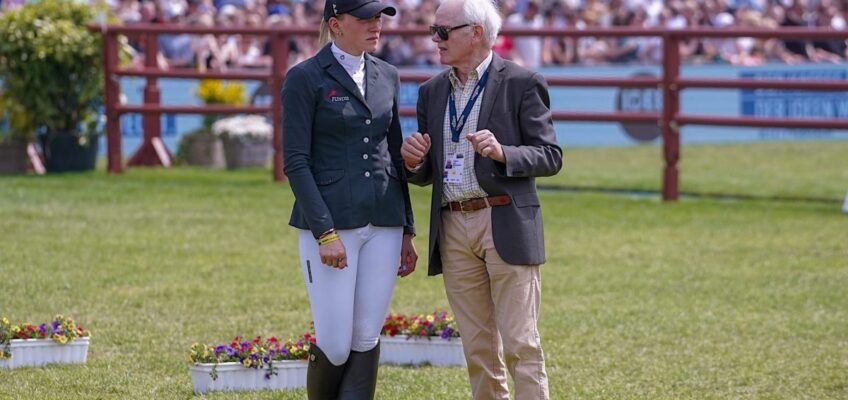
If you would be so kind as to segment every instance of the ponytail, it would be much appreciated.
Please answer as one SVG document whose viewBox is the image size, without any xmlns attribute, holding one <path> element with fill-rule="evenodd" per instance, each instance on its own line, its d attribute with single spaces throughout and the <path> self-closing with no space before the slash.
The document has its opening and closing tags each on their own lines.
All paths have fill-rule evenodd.
<svg viewBox="0 0 848 400">
<path fill-rule="evenodd" d="M 323 47 L 332 40 L 332 33 L 328 23 L 326 20 L 322 19 L 320 24 L 319 43 L 319 47 Z"/>
</svg>

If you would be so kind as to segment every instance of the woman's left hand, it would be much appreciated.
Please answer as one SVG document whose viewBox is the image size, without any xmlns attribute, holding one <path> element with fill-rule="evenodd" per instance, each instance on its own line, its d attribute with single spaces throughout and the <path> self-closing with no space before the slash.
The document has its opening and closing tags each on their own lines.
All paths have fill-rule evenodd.
<svg viewBox="0 0 848 400">
<path fill-rule="evenodd" d="M 413 235 L 409 234 L 403 235 L 400 258 L 400 265 L 398 271 L 398 276 L 405 277 L 414 272 L 418 258 L 418 255 L 415 247 L 413 243 Z"/>
</svg>

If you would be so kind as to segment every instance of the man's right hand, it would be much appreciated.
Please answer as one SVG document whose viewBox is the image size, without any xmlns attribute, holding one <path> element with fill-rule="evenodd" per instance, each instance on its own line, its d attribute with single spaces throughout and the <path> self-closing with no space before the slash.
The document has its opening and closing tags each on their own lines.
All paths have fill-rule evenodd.
<svg viewBox="0 0 848 400">
<path fill-rule="evenodd" d="M 401 149 L 401 154 L 404 160 L 405 167 L 409 170 L 411 170 L 419 166 L 423 162 L 425 157 L 429 151 L 431 144 L 430 138 L 428 134 L 415 132 L 403 142 Z"/>
</svg>

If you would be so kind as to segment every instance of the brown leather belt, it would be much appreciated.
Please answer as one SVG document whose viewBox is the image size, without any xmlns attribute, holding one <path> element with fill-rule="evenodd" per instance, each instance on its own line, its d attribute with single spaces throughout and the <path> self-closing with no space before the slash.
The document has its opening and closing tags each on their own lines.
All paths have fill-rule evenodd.
<svg viewBox="0 0 848 400">
<path fill-rule="evenodd" d="M 502 195 L 498 196 L 494 196 L 470 199 L 459 201 L 449 203 L 442 208 L 445 209 L 449 209 L 452 211 L 457 211 L 466 213 L 475 211 L 489 207 L 509 205 L 512 201 L 509 195 Z"/>
</svg>

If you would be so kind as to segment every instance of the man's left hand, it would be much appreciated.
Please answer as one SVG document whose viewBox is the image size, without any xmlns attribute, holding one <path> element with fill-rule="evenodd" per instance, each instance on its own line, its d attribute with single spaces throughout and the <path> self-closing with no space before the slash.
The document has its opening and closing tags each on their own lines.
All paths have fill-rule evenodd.
<svg viewBox="0 0 848 400">
<path fill-rule="evenodd" d="M 505 158 L 501 144 L 497 140 L 494 134 L 487 129 L 486 129 L 473 133 L 466 134 L 466 139 L 470 141 L 475 151 L 484 157 L 488 157 L 496 161 L 503 163 L 505 162 Z"/>
</svg>

